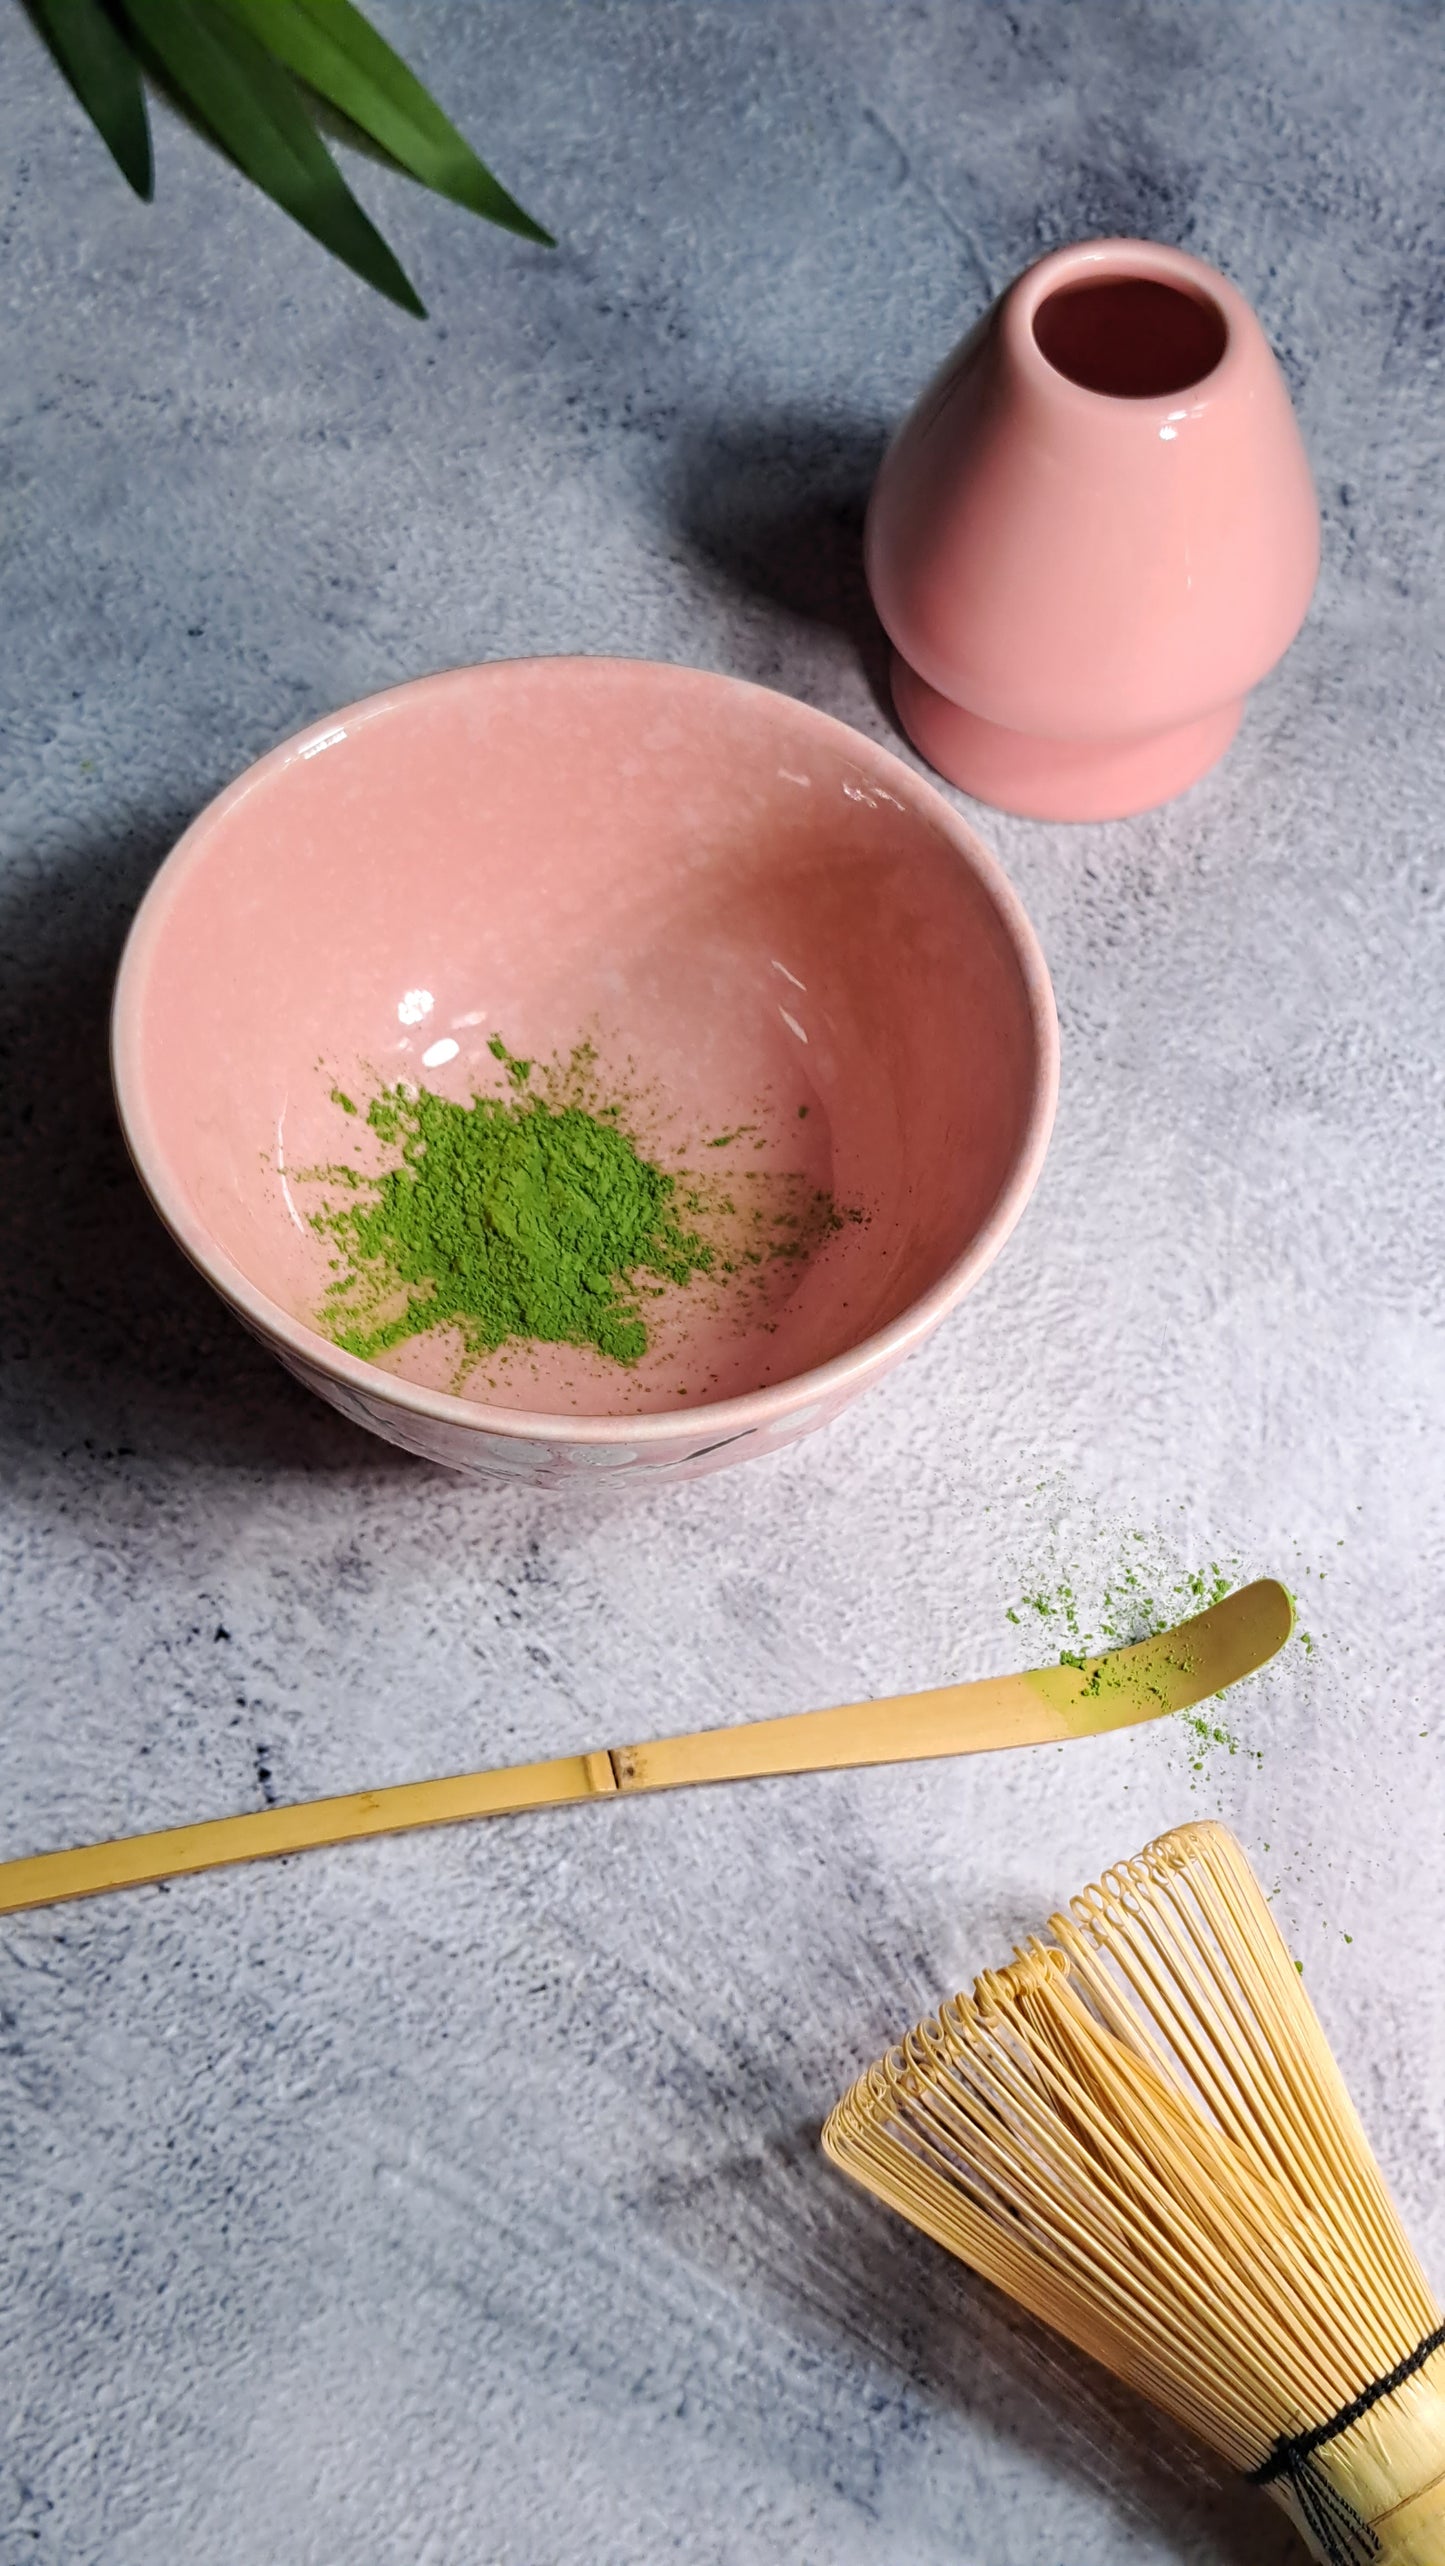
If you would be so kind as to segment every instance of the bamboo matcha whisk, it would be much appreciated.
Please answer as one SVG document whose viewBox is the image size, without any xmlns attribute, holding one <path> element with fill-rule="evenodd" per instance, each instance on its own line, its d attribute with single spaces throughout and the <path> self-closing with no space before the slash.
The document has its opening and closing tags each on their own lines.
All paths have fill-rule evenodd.
<svg viewBox="0 0 1445 2566">
<path fill-rule="evenodd" d="M 861 2078 L 828 2119 L 823 2145 L 845 2171 L 1188 2428 L 1276 2498 L 1327 2566 L 1445 2566 L 1445 2322 L 1419 2268 L 1316 2017 L 1241 1849 L 1221 1826 L 1198 1823 L 1165 1836 L 1082 1894 L 1002 1970 L 985 1973 Z"/>
</svg>

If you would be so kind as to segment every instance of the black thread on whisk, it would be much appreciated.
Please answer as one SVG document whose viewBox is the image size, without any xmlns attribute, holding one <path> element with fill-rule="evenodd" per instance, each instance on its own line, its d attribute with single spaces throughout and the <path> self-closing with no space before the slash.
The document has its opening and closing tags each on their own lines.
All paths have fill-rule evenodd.
<svg viewBox="0 0 1445 2566">
<path fill-rule="evenodd" d="M 1263 2487 L 1283 2478 L 1291 2487 L 1307 2525 L 1318 2542 L 1330 2566 L 1367 2566 L 1380 2552 L 1380 2543 L 1371 2526 L 1343 2499 L 1313 2462 L 1317 2453 L 1399 2389 L 1445 2347 L 1445 2326 L 1443 2322 L 1390 2371 L 1370 2384 L 1326 2422 L 1301 2433 L 1280 2437 L 1262 2464 L 1248 2473 L 1248 2481 Z"/>
</svg>

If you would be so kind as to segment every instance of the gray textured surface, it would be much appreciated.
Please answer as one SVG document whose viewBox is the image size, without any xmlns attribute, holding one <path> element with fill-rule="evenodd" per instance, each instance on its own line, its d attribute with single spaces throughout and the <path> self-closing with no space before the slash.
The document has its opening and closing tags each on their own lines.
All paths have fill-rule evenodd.
<svg viewBox="0 0 1445 2566">
<path fill-rule="evenodd" d="M 8 1851 L 282 1797 L 837 1698 L 1010 1662 L 1021 1589 L 1069 1570 L 1091 1592 L 1141 1529 L 1156 1569 L 1232 1556 L 1301 1585 L 1313 1634 L 1239 1706 L 1250 1755 L 1191 1758 L 1173 1731 L 953 1770 L 791 1784 L 380 1847 L 19 1920 L 4 1931 L 1 2560 L 60 2566 L 619 2566 L 914 2558 L 922 2566 L 1258 2566 L 1296 2553 L 1272 2519 L 825 2171 L 815 2130 L 843 2080 L 892 2032 L 1103 1863 L 1188 1813 L 1224 1813 L 1257 1853 L 1438 2282 L 1445 2282 L 1445 2027 L 1432 1965 L 1444 1919 L 1440 1705 L 1445 1416 L 1440 131 L 1445 17 L 1436 5 L 907 4 L 515 4 L 376 12 L 565 246 L 548 259 L 366 170 L 361 178 L 432 304 L 423 328 L 369 298 L 174 125 L 161 132 L 158 207 L 133 205 L 11 7 L 0 22 L 4 281 L 4 1265 L 7 1613 L 0 1844 Z M 985 819 L 1046 939 L 1065 1029 L 1065 1099 L 1044 1183 L 1017 1241 L 944 1334 L 841 1425 L 788 1457 L 618 1510 L 464 1487 L 367 1442 L 274 1371 L 167 1250 L 121 1161 L 103 1081 L 106 984 L 127 914 L 178 825 L 255 752 L 304 720 L 394 678 L 467 657 L 572 648 L 672 655 L 767 679 L 887 736 L 855 563 L 856 513 L 883 431 L 990 291 L 1045 246 L 1116 227 L 1181 241 L 1231 270 L 1281 349 L 1319 471 L 1327 544 L 1315 615 L 1221 773 L 1165 814 L 1079 833 Z"/>
</svg>

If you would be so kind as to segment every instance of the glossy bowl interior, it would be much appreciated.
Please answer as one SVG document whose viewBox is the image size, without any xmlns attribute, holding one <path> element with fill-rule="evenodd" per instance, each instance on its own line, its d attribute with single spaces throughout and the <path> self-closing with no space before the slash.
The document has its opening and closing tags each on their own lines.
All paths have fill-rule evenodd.
<svg viewBox="0 0 1445 2566">
<path fill-rule="evenodd" d="M 381 1431 L 464 1467 L 514 1466 L 531 1442 L 548 1470 L 605 1458 L 675 1469 L 815 1423 L 916 1339 L 983 1269 L 1022 1207 L 1045 1147 L 1056 1085 L 1056 1035 L 1046 972 L 1027 921 L 992 859 L 943 800 L 899 762 L 835 721 L 773 693 L 703 673 L 640 662 L 565 660 L 498 664 L 426 678 L 347 710 L 265 758 L 202 814 L 162 869 L 138 914 L 117 986 L 113 1058 L 122 1120 L 143 1181 L 181 1244 L 244 1317 L 316 1387 Z M 638 1144 L 703 1205 L 698 1224 L 725 1246 L 768 1250 L 648 1304 L 649 1350 L 633 1368 L 578 1347 L 512 1345 L 477 1363 L 445 1328 L 368 1362 L 328 1339 L 329 1237 L 313 1224 L 341 1165 L 365 1177 L 389 1161 L 365 1119 L 366 1100 L 401 1080 L 458 1100 L 507 1091 L 492 1038 L 547 1069 L 591 1044 L 590 1094 L 616 1101 Z"/>
</svg>

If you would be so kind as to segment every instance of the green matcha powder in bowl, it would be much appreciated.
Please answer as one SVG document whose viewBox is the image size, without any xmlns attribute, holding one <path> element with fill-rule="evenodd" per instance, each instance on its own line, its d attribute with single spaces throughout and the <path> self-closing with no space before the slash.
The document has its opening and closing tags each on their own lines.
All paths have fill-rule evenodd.
<svg viewBox="0 0 1445 2566">
<path fill-rule="evenodd" d="M 469 1360 L 496 1353 L 511 1341 L 590 1347 L 619 1365 L 634 1365 L 648 1350 L 648 1329 L 639 1292 L 651 1281 L 683 1286 L 715 1265 L 715 1251 L 699 1233 L 677 1225 L 676 1179 L 649 1162 L 615 1120 L 572 1101 L 555 1107 L 541 1095 L 523 1095 L 534 1064 L 510 1057 L 500 1036 L 488 1045 L 512 1078 L 513 1094 L 459 1101 L 393 1086 L 370 1102 L 367 1125 L 401 1160 L 356 1200 L 312 1214 L 313 1223 L 337 1246 L 339 1274 L 322 1304 L 322 1323 L 338 1345 L 368 1361 L 439 1326 L 455 1328 Z"/>
</svg>

